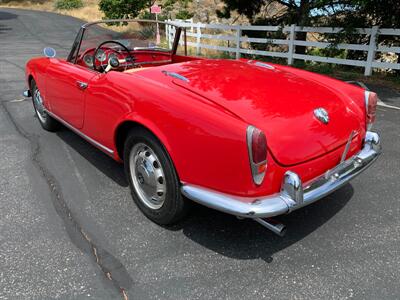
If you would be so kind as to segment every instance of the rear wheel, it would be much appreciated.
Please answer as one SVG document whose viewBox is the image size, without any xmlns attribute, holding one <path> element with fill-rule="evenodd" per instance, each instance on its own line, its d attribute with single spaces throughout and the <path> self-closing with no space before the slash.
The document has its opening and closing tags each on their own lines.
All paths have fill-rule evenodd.
<svg viewBox="0 0 400 300">
<path fill-rule="evenodd" d="M 32 79 L 31 85 L 31 89 L 33 104 L 35 111 L 36 114 L 41 125 L 45 130 L 52 131 L 56 131 L 59 127 L 60 124 L 53 118 L 48 114 L 44 106 L 43 99 L 40 91 L 37 86 L 35 81 L 33 80 Z"/>
<path fill-rule="evenodd" d="M 159 141 L 147 130 L 141 128 L 131 131 L 126 140 L 124 148 L 124 162 L 126 174 L 129 181 L 133 199 L 142 212 L 150 219 L 156 223 L 164 225 L 173 224 L 186 215 L 188 204 L 183 198 L 180 191 L 180 184 L 173 164 L 167 153 Z"/>
</svg>

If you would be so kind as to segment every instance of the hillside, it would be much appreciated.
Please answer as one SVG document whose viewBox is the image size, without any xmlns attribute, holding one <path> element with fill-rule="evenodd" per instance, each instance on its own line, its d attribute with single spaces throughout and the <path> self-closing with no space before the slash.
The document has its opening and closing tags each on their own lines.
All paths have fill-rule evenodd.
<svg viewBox="0 0 400 300">
<path fill-rule="evenodd" d="M 7 7 L 21 8 L 55 12 L 76 17 L 84 20 L 91 21 L 102 19 L 105 15 L 98 9 L 98 4 L 99 0 L 83 0 L 84 7 L 79 9 L 65 10 L 57 10 L 54 6 L 55 0 L 0 0 L 0 6 Z M 246 23 L 247 21 L 244 17 L 240 17 L 234 14 L 231 19 L 219 19 L 216 14 L 216 9 L 223 9 L 223 2 L 220 0 L 193 0 L 186 9 L 189 13 L 193 15 L 193 20 L 196 22 L 211 23 L 217 22 L 230 24 L 235 23 Z M 178 3 L 175 3 L 172 10 L 168 14 L 168 16 L 174 19 L 179 11 L 184 8 Z M 162 0 L 157 2 L 162 3 Z"/>
</svg>

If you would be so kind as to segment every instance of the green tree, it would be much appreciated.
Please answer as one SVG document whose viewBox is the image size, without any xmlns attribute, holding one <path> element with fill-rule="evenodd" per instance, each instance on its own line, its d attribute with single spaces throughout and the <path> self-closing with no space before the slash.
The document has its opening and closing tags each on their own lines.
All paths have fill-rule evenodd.
<svg viewBox="0 0 400 300">
<path fill-rule="evenodd" d="M 376 25 L 383 27 L 394 28 L 400 28 L 400 0 L 387 0 L 383 1 L 369 0 L 223 0 L 225 6 L 223 10 L 217 12 L 220 17 L 230 17 L 232 10 L 247 17 L 251 23 L 259 25 L 263 24 L 280 26 L 294 24 L 301 26 L 333 26 L 344 27 L 345 31 L 341 34 L 328 37 L 334 42 L 347 42 L 356 39 L 360 39 L 360 37 L 351 33 L 354 28 L 361 27 L 368 27 Z M 398 37 L 385 36 L 386 43 L 394 43 L 398 42 Z M 306 51 L 306 47 L 302 46 L 296 46 L 296 52 L 303 55 Z M 306 33 L 296 33 L 296 40 L 306 40 Z M 247 35 L 254 35 L 254 32 L 248 32 Z M 360 55 L 353 52 L 352 55 Z"/>
<path fill-rule="evenodd" d="M 140 12 L 146 8 L 150 8 L 154 1 L 144 0 L 100 0 L 99 5 L 100 10 L 104 12 L 106 18 L 109 19 L 132 18 L 134 18 L 138 16 Z"/>
<path fill-rule="evenodd" d="M 157 0 L 100 0 L 99 5 L 100 10 L 104 12 L 105 18 L 110 19 L 131 18 L 135 18 L 139 16 L 145 19 L 155 19 L 154 14 L 150 14 L 150 8 Z M 188 4 L 193 0 L 164 0 L 162 1 L 158 1 L 158 3 L 162 8 L 162 14 L 161 19 L 167 18 L 172 10 L 174 10 L 174 5 L 177 4 L 180 9 L 178 13 L 180 17 L 190 18 L 193 15 L 187 10 Z"/>
<path fill-rule="evenodd" d="M 258 25 L 265 24 L 279 26 L 294 24 L 301 26 L 311 26 L 319 19 L 326 14 L 327 11 L 336 10 L 342 10 L 346 9 L 348 0 L 223 0 L 225 6 L 222 11 L 217 11 L 218 17 L 230 17 L 232 11 L 235 11 L 240 14 L 246 16 L 253 25 Z M 306 32 L 298 32 L 296 36 L 296 40 L 306 40 Z M 296 52 L 303 55 L 306 51 L 306 46 L 296 46 Z M 249 36 L 253 34 L 248 31 Z"/>
<path fill-rule="evenodd" d="M 359 43 L 364 43 L 368 42 L 368 36 L 360 36 L 352 34 L 345 34 L 353 32 L 354 28 L 363 27 L 379 26 L 381 28 L 400 28 L 400 1 L 396 0 L 387 0 L 383 1 L 369 0 L 353 0 L 347 10 L 341 13 L 332 14 L 332 16 L 325 22 L 330 26 L 344 27 L 345 30 L 342 35 L 337 35 L 336 42 Z M 382 45 L 391 46 L 398 46 L 400 43 L 400 36 L 378 35 L 377 43 Z M 365 58 L 367 52 L 354 51 L 348 53 L 347 58 Z M 400 63 L 400 56 L 398 52 L 397 57 L 397 63 Z M 383 53 L 377 52 L 377 57 L 381 56 Z M 400 76 L 400 70 L 396 70 L 396 74 Z"/>
</svg>

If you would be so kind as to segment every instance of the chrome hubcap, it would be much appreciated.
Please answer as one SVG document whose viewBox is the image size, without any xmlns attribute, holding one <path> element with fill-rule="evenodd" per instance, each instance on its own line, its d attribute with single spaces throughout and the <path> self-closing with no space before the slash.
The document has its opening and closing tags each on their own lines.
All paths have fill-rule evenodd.
<svg viewBox="0 0 400 300">
<path fill-rule="evenodd" d="M 38 117 L 42 123 L 46 122 L 47 114 L 44 107 L 42 98 L 39 90 L 37 89 L 36 89 L 33 97 L 35 109 L 37 113 Z"/>
<path fill-rule="evenodd" d="M 160 162 L 158 158 L 150 147 L 143 143 L 139 143 L 135 145 L 130 154 L 129 163 L 130 172 L 135 191 L 136 191 L 141 201 L 148 207 L 152 209 L 157 209 L 161 208 L 165 201 L 166 191 L 165 175 Z"/>
</svg>

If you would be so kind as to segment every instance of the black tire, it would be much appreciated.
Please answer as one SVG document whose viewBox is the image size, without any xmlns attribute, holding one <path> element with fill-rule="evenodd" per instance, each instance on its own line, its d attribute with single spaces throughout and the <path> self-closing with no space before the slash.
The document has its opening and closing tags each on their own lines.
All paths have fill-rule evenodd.
<svg viewBox="0 0 400 300">
<path fill-rule="evenodd" d="M 53 132 L 58 130 L 60 127 L 60 123 L 49 115 L 47 112 L 40 108 L 38 104 L 36 103 L 35 98 L 39 92 L 39 98 L 40 96 L 40 92 L 37 86 L 35 81 L 32 79 L 31 83 L 31 87 L 32 101 L 35 112 L 40 124 L 45 130 Z"/>
<path fill-rule="evenodd" d="M 130 186 L 132 196 L 135 203 L 144 214 L 148 218 L 154 222 L 161 225 L 170 225 L 175 223 L 181 219 L 187 214 L 189 205 L 182 196 L 180 189 L 180 183 L 171 159 L 163 146 L 153 134 L 144 128 L 138 128 L 130 131 L 124 145 L 124 156 L 123 154 L 125 172 Z M 162 182 L 165 186 L 166 192 L 161 207 L 149 207 L 148 201 L 143 201 L 143 191 L 141 198 L 140 193 L 144 190 L 140 188 L 145 185 L 145 181 L 138 170 L 140 169 L 137 165 L 145 165 L 139 163 L 133 164 L 136 158 L 140 161 L 140 155 L 137 155 L 138 152 L 147 156 L 150 150 L 151 158 L 156 158 L 157 164 L 152 163 L 150 167 L 156 171 L 153 167 L 157 165 L 161 170 L 164 178 Z M 149 181 L 153 178 L 161 178 L 156 175 L 152 176 L 145 177 Z M 138 177 L 142 177 L 142 182 L 139 183 Z M 148 174 L 155 174 L 155 172 L 145 172 Z M 140 147 L 142 147 L 142 152 L 140 152 Z M 156 198 L 160 192 L 157 192 Z M 158 162 L 162 165 L 158 166 Z M 135 188 L 135 183 L 138 188 Z M 156 189 L 158 191 L 158 185 Z"/>
</svg>

